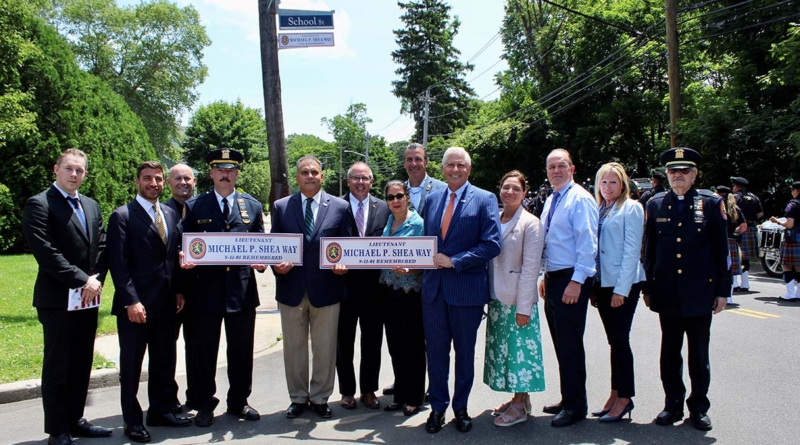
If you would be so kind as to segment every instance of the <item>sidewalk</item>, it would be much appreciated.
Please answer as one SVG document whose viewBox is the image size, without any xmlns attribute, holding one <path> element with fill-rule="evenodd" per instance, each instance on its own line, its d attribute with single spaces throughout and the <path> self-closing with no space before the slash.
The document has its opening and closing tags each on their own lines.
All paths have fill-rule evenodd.
<svg viewBox="0 0 800 445">
<path fill-rule="evenodd" d="M 282 349 L 280 317 L 275 298 L 275 282 L 272 270 L 268 269 L 263 273 L 255 272 L 261 304 L 257 309 L 255 327 L 254 350 L 254 359 Z M 119 344 L 117 335 L 110 335 L 96 338 L 95 351 L 118 366 L 113 369 L 93 370 L 90 382 L 90 389 L 100 388 L 119 385 Z M 0 385 L 0 404 L 9 403 L 41 397 L 40 388 L 40 379 L 34 379 Z M 176 375 L 184 375 L 186 370 L 184 342 L 182 334 L 177 343 L 177 358 Z M 218 359 L 218 368 L 226 365 L 226 350 L 227 346 L 224 329 L 222 329 Z M 148 358 L 145 354 L 142 376 L 142 382 L 147 379 L 147 368 Z"/>
</svg>

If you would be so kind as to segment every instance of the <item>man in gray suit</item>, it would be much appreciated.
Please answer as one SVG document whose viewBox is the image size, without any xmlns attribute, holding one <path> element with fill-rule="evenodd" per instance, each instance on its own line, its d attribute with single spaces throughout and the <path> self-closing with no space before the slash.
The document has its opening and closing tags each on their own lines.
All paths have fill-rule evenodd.
<svg viewBox="0 0 800 445">
<path fill-rule="evenodd" d="M 406 183 L 409 189 L 411 201 L 413 206 L 421 217 L 424 217 L 424 211 L 425 199 L 430 193 L 445 187 L 445 183 L 427 175 L 428 158 L 426 150 L 422 144 L 416 143 L 412 143 L 406 149 L 404 153 L 404 165 L 409 178 Z"/>
</svg>

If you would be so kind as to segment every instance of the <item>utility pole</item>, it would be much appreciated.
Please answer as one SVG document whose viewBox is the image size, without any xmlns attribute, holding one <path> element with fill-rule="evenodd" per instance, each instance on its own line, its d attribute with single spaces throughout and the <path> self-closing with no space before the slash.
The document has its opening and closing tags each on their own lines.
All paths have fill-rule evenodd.
<svg viewBox="0 0 800 445">
<path fill-rule="evenodd" d="M 424 107 L 424 111 L 423 134 L 423 139 L 422 143 L 424 148 L 427 149 L 428 133 L 429 110 L 430 104 L 432 101 L 430 95 L 430 88 L 425 89 Z"/>
<path fill-rule="evenodd" d="M 337 196 L 343 196 L 342 182 L 343 170 L 343 150 L 344 150 L 343 146 L 339 146 L 339 173 L 338 177 L 339 187 L 339 195 Z"/>
<path fill-rule="evenodd" d="M 676 16 L 677 16 L 677 0 L 665 0 L 666 12 L 666 30 L 667 36 L 668 70 L 669 100 L 670 108 L 670 141 L 671 147 L 677 147 L 678 125 L 680 117 L 680 88 L 679 69 L 678 40 Z"/>
<path fill-rule="evenodd" d="M 370 143 L 372 136 L 368 133 L 370 132 L 366 132 L 365 137 L 365 153 L 364 157 L 365 159 L 365 163 L 369 165 L 369 149 Z"/>
<path fill-rule="evenodd" d="M 261 57 L 262 67 L 262 79 L 265 108 L 265 115 L 270 168 L 271 184 L 269 203 L 270 209 L 276 200 L 288 196 L 291 192 L 289 184 L 282 105 L 276 19 L 278 0 L 258 0 Z"/>
</svg>

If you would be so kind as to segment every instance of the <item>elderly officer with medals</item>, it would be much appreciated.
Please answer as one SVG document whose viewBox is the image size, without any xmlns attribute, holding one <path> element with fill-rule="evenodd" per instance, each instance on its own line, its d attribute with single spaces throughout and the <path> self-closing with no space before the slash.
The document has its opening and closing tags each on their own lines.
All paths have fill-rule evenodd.
<svg viewBox="0 0 800 445">
<path fill-rule="evenodd" d="M 249 405 L 247 399 L 251 393 L 256 307 L 260 304 L 254 270 L 263 271 L 266 265 L 231 265 L 227 266 L 206 266 L 184 271 L 181 278 L 179 293 L 183 293 L 187 302 L 188 317 L 185 326 L 188 342 L 187 365 L 187 399 L 191 401 L 190 408 L 199 411 L 194 420 L 195 426 L 206 427 L 213 423 L 214 409 L 217 405 L 215 378 L 222 322 L 224 322 L 226 334 L 229 389 L 227 397 L 227 413 L 249 421 L 260 420 L 260 414 Z M 243 158 L 239 151 L 225 148 L 210 151 L 205 158 L 210 168 L 209 174 L 214 184 L 213 190 L 196 196 L 185 203 L 184 232 L 264 232 L 263 207 L 256 199 L 235 189 L 235 184 Z M 190 268 L 193 264 L 184 264 L 182 268 Z"/>
<path fill-rule="evenodd" d="M 707 395 L 710 382 L 709 347 L 712 313 L 717 314 L 725 308 L 731 284 L 728 259 L 727 220 L 725 205 L 721 198 L 706 190 L 696 189 L 693 185 L 698 173 L 697 167 L 702 155 L 689 148 L 672 148 L 661 155 L 661 162 L 666 168 L 672 191 L 656 194 L 646 206 L 645 251 L 644 266 L 647 280 L 643 289 L 644 301 L 651 310 L 658 313 L 662 332 L 660 367 L 661 380 L 665 393 L 665 407 L 655 420 L 658 425 L 670 425 L 684 418 L 683 402 L 687 392 L 683 382 L 683 365 L 682 350 L 684 335 L 688 341 L 689 371 L 691 378 L 691 393 L 686 401 L 690 414 L 691 423 L 695 428 L 706 431 L 713 427 L 707 413 L 711 405 Z"/>
</svg>

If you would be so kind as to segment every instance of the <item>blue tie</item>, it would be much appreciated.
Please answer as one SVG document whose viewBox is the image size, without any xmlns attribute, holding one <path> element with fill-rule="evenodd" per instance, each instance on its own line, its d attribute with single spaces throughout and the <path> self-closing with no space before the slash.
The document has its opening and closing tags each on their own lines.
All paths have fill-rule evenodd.
<svg viewBox="0 0 800 445">
<path fill-rule="evenodd" d="M 85 233 L 89 233 L 87 231 L 86 223 L 85 214 L 81 208 L 79 199 L 71 196 L 66 196 L 67 199 L 73 207 L 75 212 L 77 215 L 83 229 Z"/>
<path fill-rule="evenodd" d="M 549 231 L 550 224 L 552 220 L 552 218 L 555 212 L 559 200 L 561 196 L 560 192 L 556 191 L 553 193 L 553 197 L 549 211 L 547 221 L 547 228 Z"/>
<path fill-rule="evenodd" d="M 307 240 L 311 242 L 311 238 L 314 228 L 314 220 L 312 208 L 311 206 L 314 198 L 307 198 L 306 201 L 305 215 L 304 219 L 305 225 L 305 235 Z"/>
</svg>

